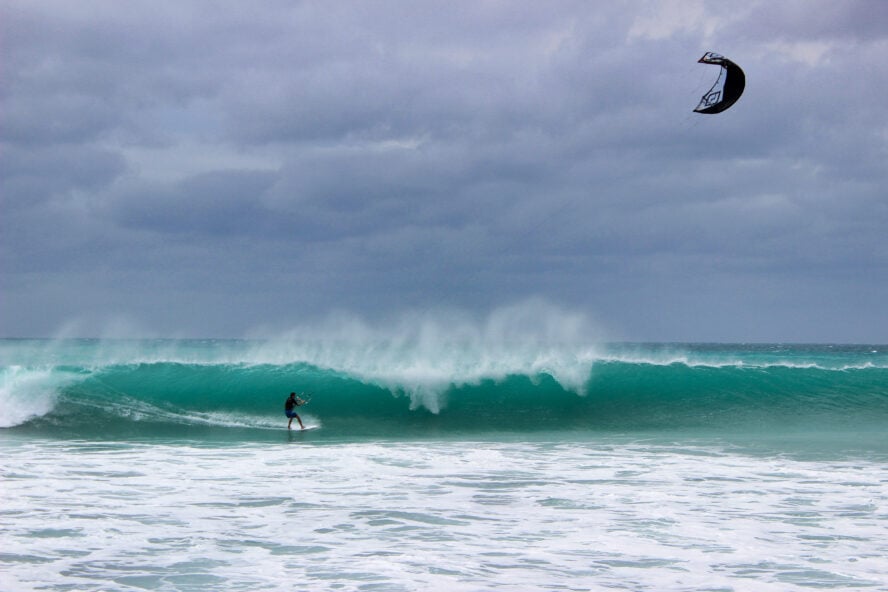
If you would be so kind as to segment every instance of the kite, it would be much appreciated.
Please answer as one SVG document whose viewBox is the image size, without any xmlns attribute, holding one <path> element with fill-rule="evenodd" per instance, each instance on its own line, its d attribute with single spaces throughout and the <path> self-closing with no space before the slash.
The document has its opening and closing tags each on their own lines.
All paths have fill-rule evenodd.
<svg viewBox="0 0 888 592">
<path fill-rule="evenodd" d="M 742 69 L 736 64 L 723 56 L 713 52 L 707 52 L 699 59 L 698 63 L 712 64 L 720 66 L 719 77 L 707 93 L 703 95 L 698 105 L 693 111 L 703 114 L 715 114 L 723 112 L 734 104 L 741 96 L 745 87 L 745 75 Z"/>
</svg>

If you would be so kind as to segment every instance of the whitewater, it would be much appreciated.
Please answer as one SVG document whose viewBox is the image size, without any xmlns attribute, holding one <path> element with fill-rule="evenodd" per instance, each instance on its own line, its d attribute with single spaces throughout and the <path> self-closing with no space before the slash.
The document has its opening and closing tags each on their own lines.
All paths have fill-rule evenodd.
<svg viewBox="0 0 888 592">
<path fill-rule="evenodd" d="M 569 318 L 516 324 L 514 318 L 477 327 L 464 323 L 419 323 L 385 332 L 352 325 L 258 340 L 0 339 L 0 589 L 6 590 L 644 590 L 888 590 L 888 345 L 688 344 L 594 343 Z M 287 430 L 282 404 L 291 390 L 311 398 L 299 412 L 309 431 Z"/>
</svg>

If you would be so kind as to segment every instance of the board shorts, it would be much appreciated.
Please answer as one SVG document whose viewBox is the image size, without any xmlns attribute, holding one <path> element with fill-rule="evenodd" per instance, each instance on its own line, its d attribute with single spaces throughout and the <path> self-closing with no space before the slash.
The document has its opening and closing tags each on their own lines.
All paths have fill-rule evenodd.
<svg viewBox="0 0 888 592">
<path fill-rule="evenodd" d="M 291 418 L 297 417 L 297 412 L 296 414 L 295 410 L 285 410 L 285 413 L 287 417 L 293 419 Z"/>
</svg>

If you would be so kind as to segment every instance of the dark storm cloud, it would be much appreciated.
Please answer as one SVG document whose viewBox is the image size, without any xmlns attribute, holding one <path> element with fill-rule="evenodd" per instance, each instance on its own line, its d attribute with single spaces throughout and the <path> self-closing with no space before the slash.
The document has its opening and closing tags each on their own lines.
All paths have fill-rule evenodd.
<svg viewBox="0 0 888 592">
<path fill-rule="evenodd" d="M 263 142 L 311 140 L 380 139 L 419 136 L 456 139 L 484 134 L 503 134 L 521 118 L 546 113 L 537 108 L 547 95 L 539 84 L 541 66 L 540 47 L 568 24 L 556 17 L 540 28 L 515 17 L 496 22 L 504 14 L 500 11 L 489 14 L 464 7 L 451 10 L 429 3 L 391 14 L 379 9 L 392 6 L 367 3 L 295 15 L 287 25 L 292 28 L 275 33 L 292 41 L 281 42 L 281 53 L 271 57 L 270 62 L 249 70 L 241 84 L 231 87 L 230 118 L 234 134 L 242 141 Z"/>
<path fill-rule="evenodd" d="M 116 7 L 106 3 L 85 3 L 78 8 L 57 1 L 34 5 L 6 2 L 3 8 L 4 78 L 3 141 L 23 144 L 82 143 L 97 140 L 109 134 L 129 134 L 148 131 L 139 119 L 148 110 L 159 105 L 178 105 L 208 90 L 199 61 L 194 59 L 195 49 L 187 46 L 187 35 L 171 37 L 163 18 L 151 20 L 151 13 L 130 11 L 136 4 Z M 154 30 L 142 31 L 141 22 L 151 22 Z"/>
<path fill-rule="evenodd" d="M 12 207 L 33 204 L 71 190 L 90 191 L 103 187 L 126 171 L 126 163 L 118 152 L 93 146 L 87 146 L 75 151 L 63 146 L 49 144 L 36 148 L 28 149 L 7 145 L 0 163 L 0 176 L 3 180 L 6 205 Z"/>
<path fill-rule="evenodd" d="M 740 10 L 708 2 L 645 2 L 633 4 L 452 2 L 119 3 L 0 2 L 2 55 L 0 134 L 2 198 L 3 334 L 46 334 L 72 317 L 99 319 L 104 312 L 133 316 L 157 333 L 238 335 L 257 324 L 277 326 L 339 307 L 370 315 L 441 306 L 488 310 L 532 295 L 605 318 L 629 337 L 655 339 L 871 339 L 888 331 L 878 303 L 888 290 L 888 252 L 885 245 L 888 120 L 880 107 L 888 87 L 886 9 L 878 2 L 754 2 Z M 718 70 L 695 61 L 707 49 L 735 58 L 747 71 L 747 92 L 730 111 L 711 118 L 690 113 Z"/>
<path fill-rule="evenodd" d="M 754 7 L 748 18 L 740 22 L 748 27 L 750 36 L 770 41 L 777 39 L 803 40 L 813 42 L 834 40 L 856 42 L 885 40 L 884 22 L 888 15 L 888 8 L 881 2 L 870 0 L 853 0 L 839 4 L 831 3 L 819 3 L 813 6 L 803 0 L 791 0 L 784 2 L 762 3 Z M 757 25 L 753 30 L 747 26 L 751 20 Z"/>
<path fill-rule="evenodd" d="M 109 218 L 127 228 L 155 231 L 159 233 L 209 235 L 254 234 L 268 229 L 268 222 L 263 219 L 269 215 L 261 205 L 263 194 L 275 183 L 276 174 L 260 171 L 222 171 L 197 175 L 169 185 L 146 186 L 141 185 L 131 190 L 118 192 L 107 213 Z"/>
</svg>

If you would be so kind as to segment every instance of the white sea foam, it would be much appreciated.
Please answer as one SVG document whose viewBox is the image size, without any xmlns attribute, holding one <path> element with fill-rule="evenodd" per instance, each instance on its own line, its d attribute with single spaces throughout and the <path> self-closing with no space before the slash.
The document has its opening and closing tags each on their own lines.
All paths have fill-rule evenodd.
<svg viewBox="0 0 888 592">
<path fill-rule="evenodd" d="M 55 407 L 58 389 L 68 380 L 49 369 L 35 369 L 14 365 L 0 368 L 0 428 L 4 428 L 19 425 L 29 420 L 49 413 Z"/>
<path fill-rule="evenodd" d="M 672 445 L 627 441 L 510 443 L 487 442 L 314 445 L 300 436 L 288 447 L 287 433 L 280 444 L 218 447 L 0 440 L 3 456 L 4 511 L 0 517 L 3 540 L 3 585 L 9 589 L 276 589 L 349 590 L 612 589 L 651 590 L 745 589 L 781 592 L 812 589 L 881 588 L 888 577 L 888 544 L 885 539 L 888 479 L 883 458 L 812 460 L 738 453 L 718 445 Z"/>
</svg>

